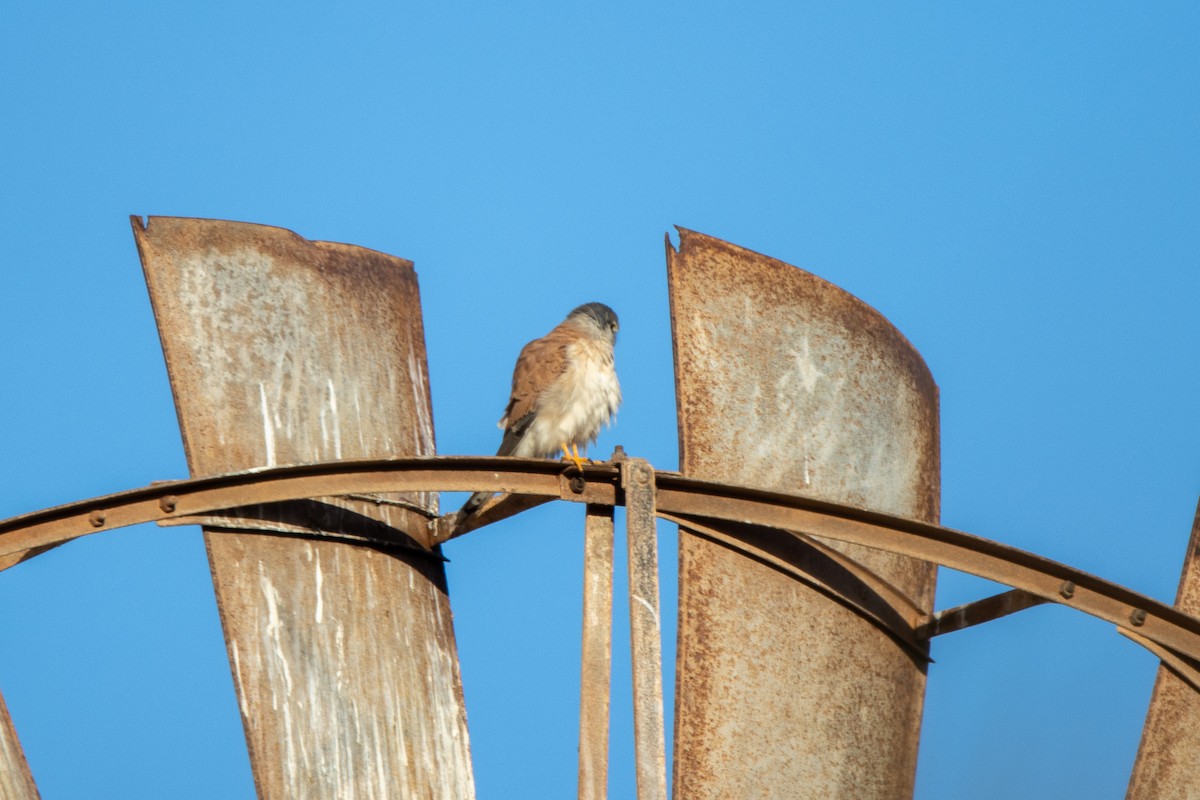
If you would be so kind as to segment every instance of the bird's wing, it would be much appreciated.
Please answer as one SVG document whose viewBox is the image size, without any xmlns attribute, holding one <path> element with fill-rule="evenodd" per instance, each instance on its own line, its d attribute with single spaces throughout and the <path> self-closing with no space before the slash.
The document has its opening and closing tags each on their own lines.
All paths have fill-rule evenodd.
<svg viewBox="0 0 1200 800">
<path fill-rule="evenodd" d="M 505 436 L 501 446 L 501 456 L 513 450 L 536 413 L 539 395 L 568 369 L 568 347 L 577 337 L 561 324 L 544 337 L 530 342 L 522 349 L 514 369 L 511 396 L 499 424 L 505 429 Z"/>
</svg>

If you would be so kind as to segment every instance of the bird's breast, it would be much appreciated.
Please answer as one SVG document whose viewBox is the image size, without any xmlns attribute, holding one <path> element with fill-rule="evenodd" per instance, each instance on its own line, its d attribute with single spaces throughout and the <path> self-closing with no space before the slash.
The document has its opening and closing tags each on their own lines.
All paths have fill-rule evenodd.
<svg viewBox="0 0 1200 800">
<path fill-rule="evenodd" d="M 595 440 L 601 428 L 610 421 L 620 405 L 621 391 L 615 370 L 611 348 L 589 343 L 577 343 L 570 349 L 567 369 L 539 395 L 534 421 L 522 444 L 526 455 L 541 456 L 553 454 L 562 443 L 584 446 Z"/>
</svg>

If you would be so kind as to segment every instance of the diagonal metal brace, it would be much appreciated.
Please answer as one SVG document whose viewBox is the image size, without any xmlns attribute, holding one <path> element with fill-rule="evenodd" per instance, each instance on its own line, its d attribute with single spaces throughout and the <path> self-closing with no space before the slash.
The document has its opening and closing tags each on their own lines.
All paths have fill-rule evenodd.
<svg viewBox="0 0 1200 800">
<path fill-rule="evenodd" d="M 941 611 L 929 616 L 917 629 L 917 637 L 927 639 L 998 619 L 1052 601 L 1019 589 L 1015 589 Z"/>
</svg>

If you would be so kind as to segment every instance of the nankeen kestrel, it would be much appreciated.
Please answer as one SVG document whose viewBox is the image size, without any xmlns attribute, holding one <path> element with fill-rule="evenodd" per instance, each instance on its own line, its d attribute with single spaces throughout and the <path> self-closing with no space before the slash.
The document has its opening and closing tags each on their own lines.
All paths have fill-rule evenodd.
<svg viewBox="0 0 1200 800">
<path fill-rule="evenodd" d="M 496 455 L 505 456 L 545 458 L 561 451 L 564 459 L 582 464 L 579 448 L 594 442 L 602 426 L 609 422 L 620 406 L 621 392 L 615 369 L 613 348 L 619 326 L 616 314 L 606 305 L 594 302 L 577 307 L 547 335 L 526 344 L 518 357 L 513 375 L 511 396 L 499 423 L 505 434 Z M 470 514 L 491 494 L 480 492 L 471 496 L 459 514 Z"/>
</svg>

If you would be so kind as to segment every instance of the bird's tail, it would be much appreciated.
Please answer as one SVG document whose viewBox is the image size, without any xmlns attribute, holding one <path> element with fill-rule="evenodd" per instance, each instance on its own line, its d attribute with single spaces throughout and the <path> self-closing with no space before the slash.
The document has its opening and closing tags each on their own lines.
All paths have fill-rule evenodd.
<svg viewBox="0 0 1200 800">
<path fill-rule="evenodd" d="M 494 493 L 490 492 L 476 492 L 470 496 L 458 512 L 459 518 L 464 517 L 473 513 Z"/>
<path fill-rule="evenodd" d="M 506 429 L 504 437 L 496 453 L 497 456 L 508 456 L 513 454 L 534 417 L 534 412 L 529 412 L 521 419 L 512 424 Z M 494 493 L 491 492 L 475 492 L 462 506 L 457 515 L 460 520 L 473 513 Z"/>
</svg>

